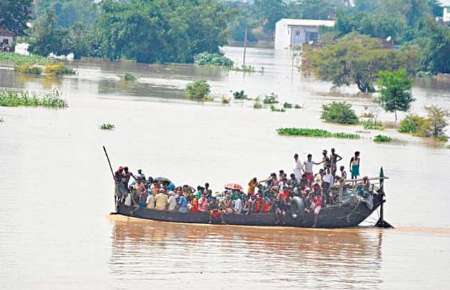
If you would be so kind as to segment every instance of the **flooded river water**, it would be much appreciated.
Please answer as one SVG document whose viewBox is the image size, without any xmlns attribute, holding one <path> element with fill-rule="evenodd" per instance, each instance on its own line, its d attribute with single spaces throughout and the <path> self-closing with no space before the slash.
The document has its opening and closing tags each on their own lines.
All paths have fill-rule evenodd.
<svg viewBox="0 0 450 290">
<path fill-rule="evenodd" d="M 247 59 L 258 71 L 251 74 L 185 65 L 145 65 L 90 62 L 76 63 L 78 75 L 56 80 L 24 77 L 5 67 L 0 67 L 0 88 L 25 89 L 38 92 L 59 88 L 70 106 L 65 111 L 36 108 L 0 108 L 0 171 L 0 289 L 281 289 L 290 288 L 317 289 L 327 287 L 340 289 L 450 289 L 450 206 L 449 189 L 450 150 L 440 146 L 434 146 L 419 138 L 405 136 L 388 129 L 383 133 L 398 139 L 391 144 L 375 144 L 370 138 L 378 132 L 360 132 L 362 138 L 357 140 L 290 138 L 277 136 L 275 129 L 281 127 L 307 127 L 349 132 L 361 131 L 361 127 L 349 127 L 325 124 L 320 119 L 321 104 L 337 99 L 350 100 L 359 113 L 366 110 L 376 113 L 380 119 L 391 120 L 394 116 L 383 113 L 369 99 L 358 97 L 334 97 L 329 95 L 330 84 L 303 78 L 292 66 L 292 58 L 287 54 L 261 49 L 250 49 Z M 362 151 L 362 171 L 364 175 L 377 175 L 381 165 L 390 179 L 386 185 L 387 197 L 386 218 L 397 229 L 381 230 L 368 227 L 340 230 L 315 230 L 185 225 L 136 221 L 107 215 L 113 210 L 112 181 L 101 145 L 107 145 L 114 166 L 127 164 L 133 171 L 141 167 L 148 176 L 169 176 L 177 183 L 199 184 L 208 181 L 218 190 L 227 182 L 246 183 L 252 176 L 265 177 L 272 171 L 292 169 L 292 155 L 297 152 L 303 156 L 310 152 L 318 159 L 322 149 L 334 147 L 344 158 L 344 165 L 355 150 Z M 281 100 L 304 105 L 303 109 L 281 113 L 252 109 L 253 102 L 234 102 L 230 105 L 191 102 L 183 98 L 183 88 L 192 79 L 208 79 L 214 96 L 230 95 L 230 90 L 245 90 L 251 97 L 276 92 Z M 424 105 L 436 104 L 450 109 L 450 86 L 440 85 L 437 89 L 426 83 L 419 83 L 414 89 L 416 101 L 411 110 L 422 113 Z M 120 75 L 128 71 L 140 76 L 136 83 L 120 82 Z M 241 56 L 241 48 L 226 48 L 226 54 L 238 61 Z M 101 131 L 99 125 L 109 121 L 117 126 L 114 131 Z M 377 218 L 376 213 L 364 223 L 372 226 Z"/>
</svg>

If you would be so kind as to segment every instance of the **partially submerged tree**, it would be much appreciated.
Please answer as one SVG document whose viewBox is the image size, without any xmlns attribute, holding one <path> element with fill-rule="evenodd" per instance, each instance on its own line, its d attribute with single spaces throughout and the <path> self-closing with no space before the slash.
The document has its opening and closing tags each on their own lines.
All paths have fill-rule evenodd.
<svg viewBox="0 0 450 290">
<path fill-rule="evenodd" d="M 426 106 L 425 108 L 428 114 L 428 117 L 430 129 L 430 135 L 435 138 L 439 139 L 443 139 L 446 140 L 445 129 L 448 125 L 447 119 L 446 118 L 450 116 L 450 115 L 449 111 L 434 105 L 430 106 Z"/>
<path fill-rule="evenodd" d="M 337 86 L 356 84 L 360 91 L 366 93 L 370 93 L 375 91 L 374 84 L 380 71 L 385 70 L 395 70 L 405 66 L 412 74 L 416 68 L 416 54 L 413 46 L 405 50 L 396 51 L 385 48 L 380 40 L 353 33 L 346 36 L 338 40 L 334 43 L 328 44 L 322 47 L 305 47 L 302 62 L 302 70 L 305 72 L 311 72 L 315 75 L 324 80 L 330 81 Z"/>
<path fill-rule="evenodd" d="M 405 70 L 399 70 L 397 71 L 383 71 L 379 73 L 379 78 L 378 83 L 380 94 L 379 100 L 382 107 L 388 112 L 394 112 L 395 116 L 395 121 L 397 121 L 397 111 L 401 111 L 405 112 L 409 110 L 411 102 L 415 101 L 411 92 L 412 82 L 409 78 Z"/>
</svg>

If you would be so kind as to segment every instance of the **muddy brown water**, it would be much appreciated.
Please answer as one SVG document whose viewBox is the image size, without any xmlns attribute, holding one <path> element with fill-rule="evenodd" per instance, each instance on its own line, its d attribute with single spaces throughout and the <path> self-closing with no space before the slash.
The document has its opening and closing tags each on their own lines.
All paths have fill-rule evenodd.
<svg viewBox="0 0 450 290">
<path fill-rule="evenodd" d="M 378 131 L 361 132 L 361 140 L 290 138 L 277 136 L 275 129 L 281 127 L 307 127 L 349 132 L 364 131 L 360 128 L 325 124 L 320 119 L 320 108 L 323 103 L 338 99 L 350 100 L 358 112 L 371 111 L 382 120 L 393 120 L 393 115 L 384 113 L 367 98 L 323 96 L 330 90 L 330 84 L 302 77 L 292 66 L 292 57 L 287 53 L 264 49 L 249 49 L 247 60 L 258 71 L 252 74 L 186 65 L 143 65 L 87 61 L 75 64 L 79 74 L 58 80 L 25 77 L 4 66 L 0 70 L 0 87 L 41 92 L 59 88 L 70 105 L 65 111 L 36 108 L 0 108 L 0 166 L 0 195 L 2 199 L 0 210 L 0 281 L 2 289 L 157 289 L 262 289 L 285 288 L 387 289 L 410 288 L 448 289 L 450 260 L 450 209 L 449 188 L 450 150 L 430 144 L 426 141 L 387 130 L 383 133 L 399 140 L 391 144 L 374 144 L 371 139 Z M 343 157 L 346 166 L 353 151 L 362 151 L 362 171 L 364 175 L 376 176 L 381 165 L 390 179 L 386 185 L 387 196 L 386 219 L 397 227 L 393 230 L 380 230 L 369 227 L 377 220 L 377 214 L 370 216 L 361 228 L 338 230 L 315 230 L 186 225 L 139 221 L 107 215 L 113 209 L 111 176 L 101 149 L 102 144 L 107 146 L 114 166 L 126 164 L 133 170 L 142 168 L 147 175 L 169 176 L 177 183 L 199 184 L 208 181 L 218 190 L 227 182 L 246 183 L 252 176 L 265 177 L 272 171 L 291 169 L 293 152 L 303 155 L 311 152 L 317 161 L 322 150 L 334 147 Z M 253 109 L 250 101 L 222 105 L 218 98 L 243 88 L 251 98 L 275 91 L 283 101 L 304 105 L 304 109 L 280 113 Z M 450 109 L 450 87 L 420 81 L 413 90 L 416 100 L 411 111 L 422 113 L 424 105 L 436 104 Z M 218 100 L 212 103 L 196 103 L 183 98 L 183 86 L 195 79 L 208 79 Z M 140 78 L 134 83 L 120 82 L 120 75 L 131 71 Z M 241 57 L 241 48 L 225 48 L 227 55 L 238 61 Z M 98 126 L 109 121 L 117 126 L 114 131 L 101 131 Z M 342 91 L 353 92 L 354 87 Z"/>
</svg>

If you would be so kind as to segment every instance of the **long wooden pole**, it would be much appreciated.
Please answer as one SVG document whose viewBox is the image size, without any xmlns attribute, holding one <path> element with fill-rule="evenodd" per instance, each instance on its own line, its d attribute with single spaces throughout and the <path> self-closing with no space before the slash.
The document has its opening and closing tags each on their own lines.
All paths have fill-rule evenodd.
<svg viewBox="0 0 450 290">
<path fill-rule="evenodd" d="M 109 165 L 113 180 L 114 178 L 115 180 L 114 176 L 114 172 L 112 167 L 111 162 L 106 149 L 104 145 L 103 148 L 103 149 Z"/>
</svg>

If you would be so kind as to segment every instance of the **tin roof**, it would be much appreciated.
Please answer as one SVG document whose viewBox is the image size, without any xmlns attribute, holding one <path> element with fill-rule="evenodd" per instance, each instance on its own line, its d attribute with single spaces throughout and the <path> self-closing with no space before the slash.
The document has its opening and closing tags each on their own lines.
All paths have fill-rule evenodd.
<svg viewBox="0 0 450 290">
<path fill-rule="evenodd" d="M 6 29 L 7 28 L 0 27 L 0 36 L 14 37 L 15 35 L 15 34 Z"/>
</svg>

